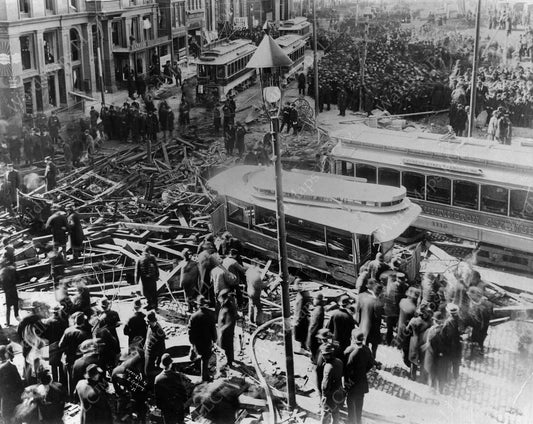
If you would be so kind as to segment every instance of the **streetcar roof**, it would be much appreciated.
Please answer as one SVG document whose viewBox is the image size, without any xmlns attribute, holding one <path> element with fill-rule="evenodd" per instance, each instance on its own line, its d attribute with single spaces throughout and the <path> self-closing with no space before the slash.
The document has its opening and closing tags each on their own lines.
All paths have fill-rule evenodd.
<svg viewBox="0 0 533 424">
<path fill-rule="evenodd" d="M 415 221 L 422 210 L 405 196 L 402 200 L 402 209 L 397 211 L 385 213 L 378 213 L 355 211 L 298 203 L 290 203 L 286 201 L 284 207 L 286 214 L 295 218 L 346 231 L 353 234 L 374 235 L 377 241 L 388 241 L 396 238 Z M 208 181 L 209 187 L 221 194 L 252 205 L 275 211 L 276 204 L 273 198 L 267 198 L 257 195 L 257 187 L 253 187 L 259 181 L 268 180 L 262 184 L 274 185 L 274 175 L 273 168 L 243 165 L 231 168 L 220 173 Z M 314 173 L 310 174 L 283 171 L 284 192 L 299 191 L 307 191 L 312 194 L 326 190 L 331 191 L 335 187 L 330 180 L 335 177 L 335 184 L 346 181 L 331 175 Z M 358 187 L 362 184 L 367 186 L 369 196 L 371 191 L 378 194 L 383 186 L 350 182 Z M 395 188 L 399 194 L 404 189 Z M 353 195 L 353 191 L 344 195 Z M 394 193 L 394 191 L 386 191 L 386 193 Z M 358 198 L 361 193 L 357 192 Z"/>
<path fill-rule="evenodd" d="M 307 20 L 307 18 L 303 17 L 297 17 L 292 19 L 285 21 L 282 22 L 279 28 L 280 31 L 285 30 L 290 30 L 299 29 L 307 27 L 311 25 Z"/>
<path fill-rule="evenodd" d="M 223 42 L 213 47 L 209 50 L 204 51 L 200 57 L 193 63 L 205 65 L 223 65 L 231 62 L 244 55 L 255 51 L 257 47 L 249 40 L 239 39 L 238 39 L 227 42 Z"/>
<path fill-rule="evenodd" d="M 300 35 L 296 34 L 285 34 L 275 39 L 275 40 L 278 44 L 280 47 L 285 48 L 294 45 L 294 48 L 300 47 L 301 45 L 305 45 L 306 41 L 307 40 Z"/>
<path fill-rule="evenodd" d="M 510 184 L 529 185 L 533 184 L 533 148 L 520 145 L 507 146 L 485 140 L 461 138 L 449 141 L 443 140 L 442 135 L 427 133 L 416 133 L 377 129 L 360 125 L 355 125 L 330 132 L 330 139 L 339 142 L 332 151 L 332 155 L 356 159 L 356 158 L 383 164 L 400 165 L 428 171 L 433 168 L 435 172 L 442 171 L 457 175 L 465 174 L 485 180 Z"/>
</svg>

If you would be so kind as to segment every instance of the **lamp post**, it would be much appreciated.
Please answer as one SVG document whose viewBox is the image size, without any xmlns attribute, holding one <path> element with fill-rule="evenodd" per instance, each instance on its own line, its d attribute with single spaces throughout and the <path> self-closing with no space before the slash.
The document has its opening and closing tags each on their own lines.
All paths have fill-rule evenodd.
<svg viewBox="0 0 533 424">
<path fill-rule="evenodd" d="M 282 282 L 282 304 L 283 326 L 285 352 L 288 404 L 293 409 L 296 405 L 294 374 L 294 364 L 292 338 L 292 332 L 290 316 L 289 282 L 285 219 L 283 199 L 282 176 L 281 158 L 279 142 L 279 120 L 282 103 L 281 83 L 282 79 L 282 67 L 289 66 L 293 63 L 270 35 L 266 33 L 246 67 L 254 69 L 258 69 L 262 94 L 263 106 L 270 119 L 270 132 L 275 157 L 276 201 L 277 212 L 278 252 Z"/>
</svg>

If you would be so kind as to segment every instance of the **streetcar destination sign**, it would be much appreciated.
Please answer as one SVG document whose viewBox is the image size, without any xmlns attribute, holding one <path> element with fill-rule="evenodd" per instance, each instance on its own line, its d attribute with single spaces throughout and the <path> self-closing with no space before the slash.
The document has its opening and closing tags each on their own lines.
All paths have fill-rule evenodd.
<svg viewBox="0 0 533 424">
<path fill-rule="evenodd" d="M 478 175 L 483 175 L 483 171 L 481 169 L 459 165 L 452 163 L 438 162 L 412 158 L 403 158 L 403 163 L 407 165 L 419 166 L 421 167 L 438 169 L 453 172 L 458 172 L 467 174 Z"/>
</svg>

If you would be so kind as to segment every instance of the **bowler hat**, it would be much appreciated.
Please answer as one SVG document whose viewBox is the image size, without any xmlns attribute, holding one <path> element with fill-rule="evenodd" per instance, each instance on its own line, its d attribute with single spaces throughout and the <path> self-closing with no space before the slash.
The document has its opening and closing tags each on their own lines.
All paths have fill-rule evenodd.
<svg viewBox="0 0 533 424">
<path fill-rule="evenodd" d="M 93 377 L 98 374 L 103 374 L 103 370 L 95 364 L 90 364 L 86 369 L 85 378 L 89 378 Z"/>
</svg>

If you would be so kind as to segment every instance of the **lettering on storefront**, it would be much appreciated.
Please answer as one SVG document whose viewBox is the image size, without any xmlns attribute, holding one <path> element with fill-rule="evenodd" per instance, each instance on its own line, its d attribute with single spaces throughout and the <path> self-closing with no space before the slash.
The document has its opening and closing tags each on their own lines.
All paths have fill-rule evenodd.
<svg viewBox="0 0 533 424">
<path fill-rule="evenodd" d="M 514 218 L 496 217 L 480 212 L 467 212 L 444 206 L 435 206 L 420 202 L 420 206 L 422 207 L 423 213 L 430 216 L 437 217 L 452 221 L 456 221 L 483 227 L 489 227 L 501 231 L 524 235 L 533 236 L 533 225 Z M 440 221 L 431 221 L 434 228 L 444 230 L 448 229 L 448 223 Z"/>
</svg>

